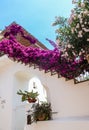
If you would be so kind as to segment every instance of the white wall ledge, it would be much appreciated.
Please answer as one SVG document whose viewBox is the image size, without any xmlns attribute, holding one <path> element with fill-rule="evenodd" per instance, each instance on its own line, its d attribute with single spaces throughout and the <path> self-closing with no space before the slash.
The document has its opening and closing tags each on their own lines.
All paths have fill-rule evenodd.
<svg viewBox="0 0 89 130">
<path fill-rule="evenodd" d="M 89 116 L 73 116 L 69 117 L 64 117 L 58 118 L 54 118 L 53 121 L 64 121 L 68 122 L 73 121 L 89 121 Z M 50 119 L 50 121 L 51 121 L 51 120 Z"/>
<path fill-rule="evenodd" d="M 82 117 L 74 117 L 60 118 L 55 119 L 47 121 L 39 121 L 36 123 L 34 123 L 30 125 L 25 125 L 24 130 L 89 130 L 89 115 L 88 117 L 86 116 Z"/>
</svg>

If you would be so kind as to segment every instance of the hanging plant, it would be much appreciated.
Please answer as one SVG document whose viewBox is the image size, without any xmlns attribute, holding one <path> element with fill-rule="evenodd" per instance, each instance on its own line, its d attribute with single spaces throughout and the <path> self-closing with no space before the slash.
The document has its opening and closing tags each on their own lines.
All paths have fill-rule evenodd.
<svg viewBox="0 0 89 130">
<path fill-rule="evenodd" d="M 39 94 L 37 93 L 39 92 L 33 92 L 33 89 L 31 92 L 19 90 L 18 92 L 17 90 L 17 94 L 22 96 L 21 99 L 22 102 L 27 101 L 30 103 L 33 103 L 37 101 L 37 98 Z"/>
</svg>

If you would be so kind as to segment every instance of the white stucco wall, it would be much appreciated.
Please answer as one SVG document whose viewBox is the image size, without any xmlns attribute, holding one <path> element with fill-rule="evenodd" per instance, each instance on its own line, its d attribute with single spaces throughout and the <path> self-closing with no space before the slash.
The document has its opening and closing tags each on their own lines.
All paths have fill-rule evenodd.
<svg viewBox="0 0 89 130">
<path fill-rule="evenodd" d="M 88 122 L 89 125 L 88 117 L 89 119 L 89 81 L 81 83 L 75 85 L 73 81 L 74 80 L 67 81 L 66 82 L 64 78 L 57 78 L 57 75 L 51 76 L 51 74 L 49 73 L 44 73 L 44 71 L 39 71 L 39 69 L 35 69 L 32 67 L 24 66 L 24 64 L 19 64 L 21 63 L 14 62 L 7 58 L 8 57 L 3 56 L 1 60 L 0 58 L 0 96 L 1 98 L 6 100 L 6 104 L 5 102 L 4 106 L 3 108 L 1 103 L 0 106 L 0 130 L 18 130 L 18 129 L 15 125 L 15 123 L 18 123 L 17 125 L 19 127 L 19 130 L 22 129 L 22 128 L 18 122 L 19 120 L 17 119 L 16 121 L 16 118 L 19 118 L 20 119 L 18 116 L 20 116 L 22 116 L 22 111 L 23 111 L 23 117 L 22 117 L 21 118 L 21 120 L 24 117 L 24 120 L 26 120 L 26 116 L 24 116 L 24 109 L 25 110 L 23 106 L 26 105 L 20 101 L 20 98 L 16 93 L 19 88 L 22 89 L 27 89 L 29 79 L 35 76 L 38 77 L 43 85 L 47 87 L 49 100 L 52 104 L 53 111 L 55 111 L 59 113 L 53 116 L 54 120 L 53 121 L 50 121 L 49 126 L 50 124 L 50 123 L 54 124 L 53 128 L 53 130 L 56 123 L 59 122 L 60 126 L 62 126 L 66 128 L 66 121 L 70 121 L 67 123 L 71 123 L 72 119 L 74 122 L 73 128 L 72 129 L 72 124 L 70 125 L 71 127 L 67 130 L 73 130 L 77 130 L 77 123 L 79 124 L 78 120 L 80 122 L 82 118 L 82 122 L 83 126 Z M 46 125 L 45 123 L 40 123 L 40 122 L 33 128 L 39 130 L 40 126 L 40 125 L 45 126 L 43 130 L 45 129 Z M 13 112 L 17 111 L 18 115 L 14 115 L 17 114 Z M 23 120 L 22 120 L 23 124 L 21 125 L 24 126 L 25 125 L 23 121 Z M 21 110 L 21 113 L 19 113 L 19 110 Z M 84 130 L 89 130 L 87 129 L 81 129 Z M 64 126 L 63 123 L 63 122 L 60 121 L 64 121 Z M 76 128 L 74 129 L 74 126 L 76 126 Z M 61 130 L 65 130 L 67 129 L 63 129 Z M 78 127 L 79 129 L 79 125 L 78 124 Z M 49 123 L 47 122 L 46 122 L 47 124 Z M 20 109 L 17 108 L 22 108 Z"/>
</svg>

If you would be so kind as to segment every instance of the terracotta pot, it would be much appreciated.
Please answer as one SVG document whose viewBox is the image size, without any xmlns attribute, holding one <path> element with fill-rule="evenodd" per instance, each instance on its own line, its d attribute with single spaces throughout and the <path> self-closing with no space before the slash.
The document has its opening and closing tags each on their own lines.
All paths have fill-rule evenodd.
<svg viewBox="0 0 89 130">
<path fill-rule="evenodd" d="M 38 100 L 34 99 L 29 98 L 28 101 L 29 103 L 33 103 L 37 101 Z"/>
<path fill-rule="evenodd" d="M 43 114 L 39 116 L 38 119 L 40 121 L 46 120 L 45 119 L 45 114 Z"/>
</svg>

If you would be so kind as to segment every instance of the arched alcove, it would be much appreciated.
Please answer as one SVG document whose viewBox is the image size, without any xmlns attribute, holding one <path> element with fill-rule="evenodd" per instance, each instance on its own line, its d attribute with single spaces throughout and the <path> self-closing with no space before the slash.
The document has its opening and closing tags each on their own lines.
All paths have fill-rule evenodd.
<svg viewBox="0 0 89 130">
<path fill-rule="evenodd" d="M 31 77 L 33 78 L 29 79 L 29 82 L 28 91 L 32 91 L 33 89 L 33 92 L 38 92 L 39 96 L 38 97 L 38 101 L 41 102 L 47 102 L 47 98 L 48 100 L 47 95 L 47 90 L 40 80 L 40 79 L 36 77 Z"/>
</svg>

